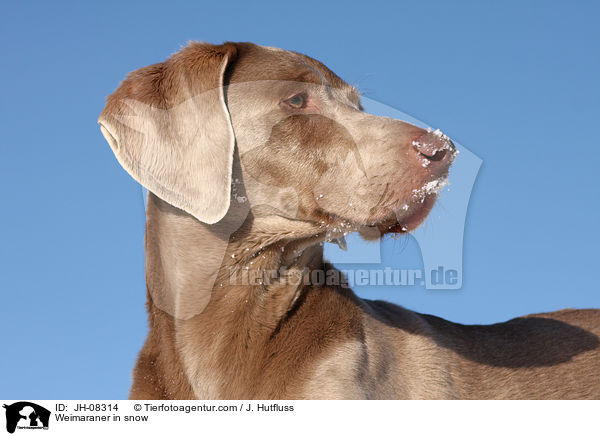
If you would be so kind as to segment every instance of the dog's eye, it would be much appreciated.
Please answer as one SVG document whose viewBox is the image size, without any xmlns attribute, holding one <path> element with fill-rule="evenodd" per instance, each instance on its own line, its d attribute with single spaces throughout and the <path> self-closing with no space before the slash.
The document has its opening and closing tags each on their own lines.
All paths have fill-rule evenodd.
<svg viewBox="0 0 600 436">
<path fill-rule="evenodd" d="M 298 94 L 284 101 L 287 105 L 295 109 L 302 109 L 306 107 L 306 101 L 307 99 L 305 94 Z"/>
</svg>

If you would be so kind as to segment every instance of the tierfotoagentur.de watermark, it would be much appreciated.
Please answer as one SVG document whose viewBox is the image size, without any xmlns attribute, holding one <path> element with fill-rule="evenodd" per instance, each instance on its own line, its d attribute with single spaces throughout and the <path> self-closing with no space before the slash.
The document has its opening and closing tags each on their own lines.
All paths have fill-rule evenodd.
<svg viewBox="0 0 600 436">
<path fill-rule="evenodd" d="M 236 286 L 306 285 L 321 286 L 340 286 L 346 288 L 357 286 L 424 286 L 426 282 L 426 271 L 418 269 L 396 269 L 392 267 L 364 269 L 312 269 L 307 268 L 299 269 L 282 267 L 274 270 L 254 269 L 244 269 L 240 270 L 232 268 L 229 277 L 229 285 Z M 454 286 L 458 283 L 459 271 L 452 269 L 445 270 L 443 266 L 429 271 L 429 282 L 437 286 L 449 285 Z"/>
<path fill-rule="evenodd" d="M 251 214 L 267 215 L 292 222 L 297 219 L 301 204 L 295 185 L 274 182 L 268 174 L 243 172 L 240 168 L 231 181 L 230 208 L 235 210 L 230 216 L 207 231 L 203 243 L 212 252 L 202 262 L 202 279 L 197 284 L 196 303 L 192 311 L 188 306 L 172 303 L 181 299 L 177 296 L 173 301 L 162 301 L 163 295 L 155 295 L 155 303 L 169 313 L 185 309 L 186 317 L 201 312 L 212 297 L 217 276 L 233 262 L 240 268 L 231 271 L 227 279 L 231 286 L 289 283 L 351 287 L 375 286 L 398 288 L 416 286 L 426 289 L 453 290 L 462 288 L 463 266 L 463 237 L 467 210 L 472 189 L 482 161 L 453 138 L 452 143 L 453 162 L 449 175 L 430 181 L 406 194 L 406 199 L 394 213 L 397 220 L 404 220 L 422 206 L 425 199 L 434 196 L 436 200 L 429 210 L 426 221 L 412 230 L 403 227 L 400 238 L 415 241 L 419 252 L 403 258 L 388 250 L 394 243 L 382 233 L 379 238 L 367 238 L 368 243 L 361 239 L 360 225 L 378 229 L 371 221 L 363 222 L 344 221 L 327 229 L 327 236 L 321 240 L 324 258 L 332 265 L 332 269 L 276 270 L 263 270 L 242 266 L 234 254 L 226 255 L 231 237 Z M 217 88 L 200 95 L 192 95 L 180 104 L 168 110 L 158 109 L 138 101 L 127 100 L 123 103 L 129 108 L 130 115 L 119 115 L 116 121 L 133 131 L 138 139 L 145 144 L 157 135 L 143 120 L 149 117 L 156 120 L 157 125 L 171 125 L 184 114 L 194 113 L 195 108 L 201 107 L 215 95 L 226 91 Z M 320 207 L 321 203 L 333 205 L 357 216 L 367 216 L 365 212 L 380 204 L 393 203 L 400 194 L 392 188 L 379 192 L 379 199 L 357 194 L 347 198 L 361 198 L 360 204 L 352 203 L 342 204 L 332 184 L 335 180 L 338 191 L 342 190 L 344 176 L 339 174 L 334 178 L 325 172 L 311 185 L 314 202 Z M 349 150 L 336 158 L 334 167 L 343 167 L 360 182 L 357 187 L 380 187 L 377 161 L 371 149 L 362 145 L 357 132 L 344 128 Z M 364 112 L 388 119 L 399 120 L 424 129 L 432 137 L 448 138 L 441 132 L 400 111 L 363 96 L 361 100 Z M 229 93 L 236 91 L 243 94 L 282 85 L 276 81 L 239 83 L 226 87 Z M 245 156 L 258 151 L 258 156 L 268 144 L 258 142 L 239 154 Z M 275 122 L 263 128 L 272 135 L 280 126 Z M 346 120 L 336 120 L 333 112 L 331 120 L 332 125 L 341 126 Z M 144 161 L 141 170 L 154 163 Z M 148 192 L 143 189 L 144 201 L 147 204 Z M 329 224 L 325 219 L 321 224 L 325 230 Z M 314 85 L 316 92 L 325 92 Z M 186 141 L 176 135 L 174 140 Z M 429 161 L 424 161 L 421 166 L 426 167 Z M 412 142 L 415 147 L 425 145 Z M 264 247 L 256 247 L 259 253 Z"/>
</svg>

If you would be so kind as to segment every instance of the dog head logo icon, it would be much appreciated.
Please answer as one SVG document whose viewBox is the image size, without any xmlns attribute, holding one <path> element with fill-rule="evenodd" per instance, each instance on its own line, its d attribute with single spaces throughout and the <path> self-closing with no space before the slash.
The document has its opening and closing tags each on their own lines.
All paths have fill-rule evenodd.
<svg viewBox="0 0 600 436">
<path fill-rule="evenodd" d="M 48 429 L 51 412 L 43 407 L 31 402 L 22 401 L 7 405 L 2 405 L 6 410 L 6 428 L 9 433 L 14 433 L 17 428 L 22 429 Z"/>
</svg>

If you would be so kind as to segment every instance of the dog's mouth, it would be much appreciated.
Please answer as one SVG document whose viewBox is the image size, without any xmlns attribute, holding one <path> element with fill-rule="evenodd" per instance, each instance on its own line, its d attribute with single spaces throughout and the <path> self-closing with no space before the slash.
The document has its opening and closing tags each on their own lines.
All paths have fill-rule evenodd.
<svg viewBox="0 0 600 436">
<path fill-rule="evenodd" d="M 395 217 L 389 219 L 379 223 L 376 226 L 379 231 L 382 235 L 390 233 L 396 234 L 401 233 L 407 233 L 416 229 L 424 222 L 435 204 L 437 197 L 437 193 L 433 193 L 429 194 L 425 194 L 422 199 L 407 205 L 406 210 L 403 209 L 395 213 Z"/>
<path fill-rule="evenodd" d="M 410 200 L 391 213 L 389 218 L 377 223 L 376 227 L 382 235 L 389 233 L 406 233 L 414 230 L 420 226 L 425 220 L 431 211 L 442 189 L 448 184 L 447 177 L 442 177 L 429 182 L 420 188 L 413 190 Z"/>
<path fill-rule="evenodd" d="M 357 231 L 364 239 L 369 240 L 377 239 L 387 234 L 399 234 L 411 232 L 419 227 L 425 220 L 433 208 L 441 190 L 448 184 L 446 176 L 427 183 L 419 189 L 414 189 L 408 201 L 404 203 L 398 202 L 394 209 L 388 212 L 383 218 L 367 223 L 360 224 L 344 218 L 338 215 L 321 211 L 321 223 L 327 227 L 330 241 L 336 242 L 348 234 Z"/>
</svg>

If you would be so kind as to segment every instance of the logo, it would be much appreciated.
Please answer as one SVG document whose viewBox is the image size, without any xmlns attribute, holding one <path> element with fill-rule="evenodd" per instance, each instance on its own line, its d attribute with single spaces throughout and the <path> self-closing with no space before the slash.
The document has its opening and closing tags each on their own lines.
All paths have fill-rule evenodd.
<svg viewBox="0 0 600 436">
<path fill-rule="evenodd" d="M 31 402 L 22 401 L 7 405 L 2 405 L 6 410 L 6 428 L 9 433 L 14 433 L 16 429 L 48 429 L 51 412 L 43 407 Z"/>
</svg>

